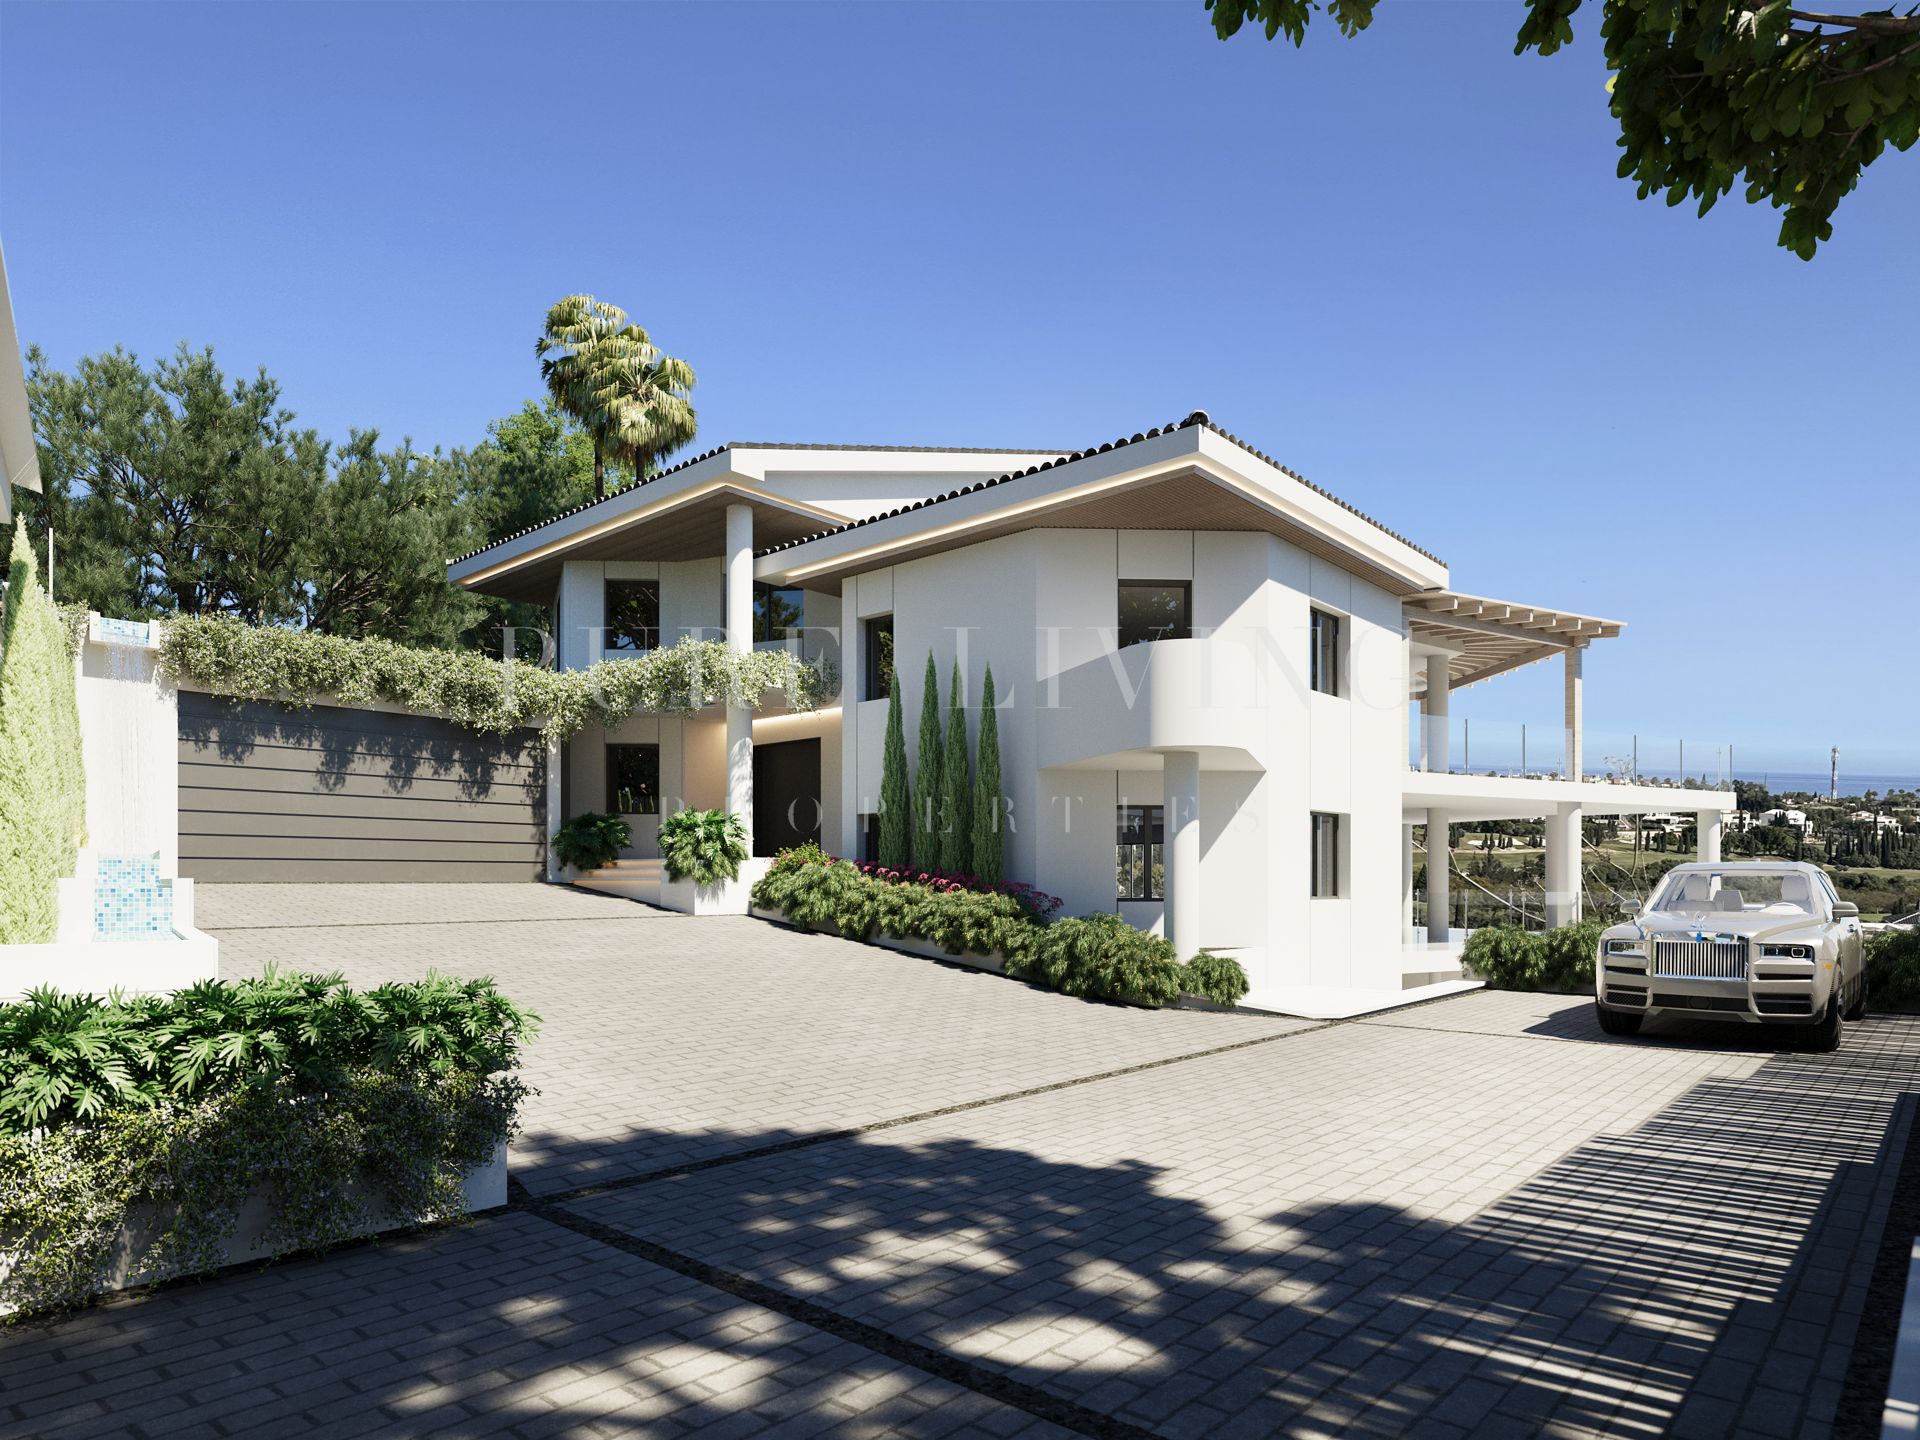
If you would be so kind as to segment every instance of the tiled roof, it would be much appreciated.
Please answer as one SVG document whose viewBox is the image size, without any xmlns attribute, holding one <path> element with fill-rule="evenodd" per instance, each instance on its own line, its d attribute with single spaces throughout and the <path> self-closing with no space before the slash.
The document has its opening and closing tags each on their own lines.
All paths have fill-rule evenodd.
<svg viewBox="0 0 1920 1440">
<path fill-rule="evenodd" d="M 1195 411 L 1183 420 L 1077 452 L 1066 453 L 1039 465 L 987 479 L 876 515 L 837 526 L 757 552 L 766 555 L 857 528 L 1068 464 L 1095 455 L 1115 450 L 1188 427 L 1204 427 L 1285 474 L 1436 563 L 1446 563 L 1437 556 L 1361 512 L 1357 508 L 1215 424 L 1205 411 Z"/>
</svg>

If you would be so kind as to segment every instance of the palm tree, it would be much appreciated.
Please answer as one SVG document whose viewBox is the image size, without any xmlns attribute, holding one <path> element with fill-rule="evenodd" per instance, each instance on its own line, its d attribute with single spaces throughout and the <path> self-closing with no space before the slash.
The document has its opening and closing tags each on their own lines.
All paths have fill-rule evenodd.
<svg viewBox="0 0 1920 1440">
<path fill-rule="evenodd" d="M 630 323 L 624 310 L 586 295 L 567 295 L 549 310 L 542 335 L 535 343 L 543 380 L 556 402 L 585 428 L 593 441 L 595 497 L 605 496 L 605 461 L 626 404 L 621 380 L 636 359 L 650 359 L 655 353 L 643 329 Z"/>
<path fill-rule="evenodd" d="M 616 412 L 610 454 L 631 462 L 636 485 L 660 458 L 691 442 L 698 426 L 689 393 L 696 379 L 688 363 L 661 353 L 643 338 L 641 344 L 622 353 L 610 368 L 609 380 Z"/>
</svg>

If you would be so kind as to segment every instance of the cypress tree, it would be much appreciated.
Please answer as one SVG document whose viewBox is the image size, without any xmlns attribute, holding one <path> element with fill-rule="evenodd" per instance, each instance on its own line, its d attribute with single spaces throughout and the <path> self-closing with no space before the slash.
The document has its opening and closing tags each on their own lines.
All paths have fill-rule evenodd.
<svg viewBox="0 0 1920 1440">
<path fill-rule="evenodd" d="M 993 677 L 989 665 L 984 672 L 972 819 L 972 871 L 979 880 L 990 885 L 1000 883 L 1004 875 L 1003 797 Z"/>
<path fill-rule="evenodd" d="M 902 720 L 899 666 L 895 666 L 890 679 L 888 712 L 883 751 L 879 836 L 879 862 L 891 868 L 904 868 L 912 863 L 913 814 Z"/>
<path fill-rule="evenodd" d="M 943 753 L 935 663 L 930 650 L 926 662 L 920 714 L 917 753 L 917 769 L 914 788 L 918 798 L 915 813 L 913 851 L 922 867 L 932 868 L 940 864 L 940 843 L 945 787 L 942 779 Z"/>
<path fill-rule="evenodd" d="M 945 786 L 946 826 L 940 837 L 939 868 L 957 874 L 971 873 L 972 835 L 972 782 L 967 724 L 963 696 L 963 681 L 957 660 L 953 666 L 942 778 Z"/>
<path fill-rule="evenodd" d="M 57 938 L 57 878 L 74 874 L 84 823 L 84 774 L 73 665 L 64 627 L 38 580 L 34 556 L 22 522 L 14 535 L 0 647 L 0 943 L 37 943 Z"/>
</svg>

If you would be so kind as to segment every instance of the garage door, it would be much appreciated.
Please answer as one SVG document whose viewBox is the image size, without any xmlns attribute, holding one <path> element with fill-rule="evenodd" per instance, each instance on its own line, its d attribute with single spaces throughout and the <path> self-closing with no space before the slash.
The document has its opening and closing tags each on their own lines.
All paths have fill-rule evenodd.
<svg viewBox="0 0 1920 1440">
<path fill-rule="evenodd" d="M 179 837 L 181 873 L 204 881 L 525 881 L 541 875 L 544 855 L 544 747 L 535 730 L 502 737 L 480 735 L 444 720 L 339 707 L 300 709 L 222 699 L 185 689 L 179 693 Z"/>
</svg>

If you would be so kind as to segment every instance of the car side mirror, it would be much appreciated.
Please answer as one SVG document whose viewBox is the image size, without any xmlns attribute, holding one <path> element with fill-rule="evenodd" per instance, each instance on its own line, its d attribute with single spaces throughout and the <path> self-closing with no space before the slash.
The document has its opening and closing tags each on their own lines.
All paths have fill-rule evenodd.
<svg viewBox="0 0 1920 1440">
<path fill-rule="evenodd" d="M 1623 898 L 1619 901 L 1618 912 L 1622 917 L 1631 918 L 1638 915 L 1640 908 L 1637 901 Z"/>
<path fill-rule="evenodd" d="M 1832 914 L 1835 919 L 1856 919 L 1860 913 L 1858 906 L 1854 902 L 1838 901 L 1832 905 Z"/>
</svg>

